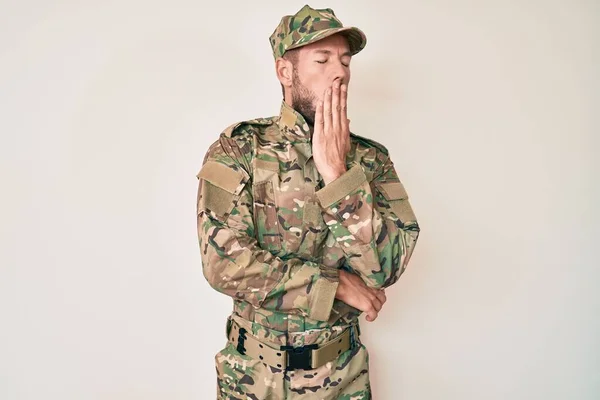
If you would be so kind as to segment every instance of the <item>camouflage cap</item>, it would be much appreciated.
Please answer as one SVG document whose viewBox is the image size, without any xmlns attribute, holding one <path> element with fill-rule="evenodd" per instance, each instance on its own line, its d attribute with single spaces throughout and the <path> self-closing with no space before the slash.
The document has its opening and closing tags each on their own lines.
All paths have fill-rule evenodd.
<svg viewBox="0 0 600 400">
<path fill-rule="evenodd" d="M 295 14 L 284 16 L 275 30 L 270 37 L 270 42 L 275 60 L 282 56 L 288 50 L 300 47 L 317 41 L 337 33 L 341 33 L 345 35 L 348 40 L 349 45 L 352 55 L 356 54 L 364 48 L 366 44 L 366 36 L 361 30 L 355 27 L 344 27 L 340 20 L 336 17 L 333 10 L 329 8 L 323 9 L 314 9 L 306 5 Z"/>
</svg>

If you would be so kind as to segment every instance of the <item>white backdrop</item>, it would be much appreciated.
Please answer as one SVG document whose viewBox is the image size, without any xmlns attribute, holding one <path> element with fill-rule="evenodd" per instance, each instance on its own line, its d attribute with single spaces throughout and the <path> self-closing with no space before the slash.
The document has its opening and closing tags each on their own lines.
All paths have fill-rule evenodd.
<svg viewBox="0 0 600 400">
<path fill-rule="evenodd" d="M 277 114 L 281 98 L 268 39 L 280 18 L 303 7 L 304 1 L 213 2 L 187 1 L 68 1 L 0 0 L 0 179 L 0 398 L 4 400 L 209 399 L 215 396 L 214 354 L 224 346 L 224 322 L 232 302 L 211 289 L 202 276 L 195 224 L 196 176 L 207 147 L 224 127 L 238 120 Z M 598 237 L 598 161 L 598 105 L 600 58 L 600 3 L 593 1 L 384 1 L 333 1 L 309 3 L 314 7 L 332 7 L 345 24 L 361 27 L 368 36 L 367 48 L 354 59 L 349 103 L 353 131 L 384 143 L 389 148 L 422 226 L 421 236 L 408 271 L 388 293 L 388 302 L 376 323 L 363 323 L 364 339 L 370 350 L 374 393 L 377 400 L 600 399 L 600 315 Z"/>
</svg>

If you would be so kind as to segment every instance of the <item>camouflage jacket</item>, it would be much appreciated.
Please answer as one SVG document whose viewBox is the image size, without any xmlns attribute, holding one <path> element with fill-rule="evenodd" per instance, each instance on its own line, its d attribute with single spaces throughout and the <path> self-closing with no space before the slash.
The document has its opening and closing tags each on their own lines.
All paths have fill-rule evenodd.
<svg viewBox="0 0 600 400">
<path fill-rule="evenodd" d="M 298 331 L 350 323 L 358 317 L 359 311 L 335 298 L 340 267 L 358 274 L 368 286 L 379 288 L 386 287 L 396 282 L 407 266 L 419 234 L 419 227 L 406 193 L 385 147 L 373 141 L 351 134 L 351 149 L 346 158 L 348 171 L 334 181 L 325 186 L 312 158 L 311 129 L 300 114 L 282 102 L 280 115 L 237 123 L 227 128 L 209 148 L 200 171 L 197 201 L 197 226 L 204 276 L 214 289 L 234 298 L 234 311 L 246 318 L 273 329 L 284 331 Z"/>
</svg>

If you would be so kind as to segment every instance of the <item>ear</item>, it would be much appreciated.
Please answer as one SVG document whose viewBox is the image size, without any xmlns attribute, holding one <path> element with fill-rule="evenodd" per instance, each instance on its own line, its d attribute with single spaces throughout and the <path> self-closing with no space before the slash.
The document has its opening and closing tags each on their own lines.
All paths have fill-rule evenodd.
<svg viewBox="0 0 600 400">
<path fill-rule="evenodd" d="M 276 59 L 275 64 L 277 77 L 282 85 L 285 87 L 292 87 L 293 67 L 292 62 L 280 57 Z"/>
</svg>

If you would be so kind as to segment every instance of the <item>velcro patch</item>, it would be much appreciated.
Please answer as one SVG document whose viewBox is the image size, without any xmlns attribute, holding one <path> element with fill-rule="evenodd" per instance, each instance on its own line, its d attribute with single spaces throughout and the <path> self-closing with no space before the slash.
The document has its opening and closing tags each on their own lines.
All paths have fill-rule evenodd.
<svg viewBox="0 0 600 400">
<path fill-rule="evenodd" d="M 408 197 L 406 190 L 401 182 L 390 182 L 384 183 L 379 184 L 382 193 L 387 200 L 392 200 L 407 199 Z"/>
<path fill-rule="evenodd" d="M 240 170 L 235 170 L 221 163 L 211 160 L 206 162 L 197 176 L 199 179 L 203 179 L 220 188 L 232 194 L 236 192 L 236 190 L 245 179 L 245 174 Z"/>
<path fill-rule="evenodd" d="M 217 216 L 223 217 L 230 213 L 234 205 L 234 201 L 236 197 L 240 192 L 247 180 L 246 174 L 241 170 L 235 170 L 222 163 L 210 160 L 205 163 L 197 176 L 201 180 L 200 185 L 201 190 L 198 197 L 198 213 L 205 210 L 211 211 Z"/>
</svg>

